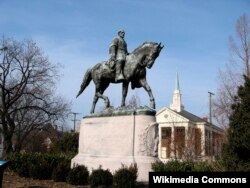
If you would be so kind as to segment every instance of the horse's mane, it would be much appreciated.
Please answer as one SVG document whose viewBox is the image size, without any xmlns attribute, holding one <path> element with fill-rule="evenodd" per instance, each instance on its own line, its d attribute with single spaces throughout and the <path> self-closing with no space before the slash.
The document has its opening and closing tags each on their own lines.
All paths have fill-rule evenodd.
<svg viewBox="0 0 250 188">
<path fill-rule="evenodd" d="M 155 45 L 158 43 L 152 42 L 145 41 L 145 42 L 132 51 L 132 53 L 137 53 L 140 49 L 141 51 L 141 48 L 145 47 L 143 46 L 151 45 Z"/>
</svg>

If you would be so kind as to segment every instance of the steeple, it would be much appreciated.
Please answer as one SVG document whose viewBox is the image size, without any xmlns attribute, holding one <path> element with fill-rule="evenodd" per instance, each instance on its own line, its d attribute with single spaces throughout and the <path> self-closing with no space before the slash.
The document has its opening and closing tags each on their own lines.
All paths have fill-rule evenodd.
<svg viewBox="0 0 250 188">
<path fill-rule="evenodd" d="M 179 80 L 178 71 L 176 74 L 175 89 L 173 95 L 173 101 L 171 105 L 170 104 L 170 109 L 175 110 L 173 111 L 181 112 L 184 108 L 184 107 L 181 102 L 181 96 L 180 89 Z"/>
<path fill-rule="evenodd" d="M 180 91 L 179 80 L 178 72 L 177 71 L 176 76 L 175 89 L 176 90 Z"/>
</svg>

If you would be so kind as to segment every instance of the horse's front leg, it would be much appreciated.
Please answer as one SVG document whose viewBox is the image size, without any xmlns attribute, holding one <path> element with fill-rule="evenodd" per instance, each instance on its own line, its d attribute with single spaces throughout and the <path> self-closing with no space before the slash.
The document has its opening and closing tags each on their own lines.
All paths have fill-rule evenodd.
<svg viewBox="0 0 250 188">
<path fill-rule="evenodd" d="M 147 92 L 149 96 L 150 100 L 150 107 L 154 109 L 155 109 L 155 101 L 150 87 L 147 82 L 145 78 L 139 80 L 141 85 Z"/>
<path fill-rule="evenodd" d="M 128 84 L 130 83 L 126 82 L 123 82 L 122 94 L 122 98 L 121 107 L 125 107 L 125 103 L 128 90 Z"/>
</svg>

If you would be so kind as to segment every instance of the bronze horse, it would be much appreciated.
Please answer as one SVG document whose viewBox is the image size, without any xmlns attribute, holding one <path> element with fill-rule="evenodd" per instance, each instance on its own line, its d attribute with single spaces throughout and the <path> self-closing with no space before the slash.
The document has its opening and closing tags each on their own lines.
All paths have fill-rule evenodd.
<svg viewBox="0 0 250 188">
<path fill-rule="evenodd" d="M 123 85 L 122 94 L 122 99 L 121 106 L 124 107 L 125 105 L 125 100 L 127 95 L 128 87 L 130 81 L 132 89 L 137 88 L 143 87 L 148 93 L 150 100 L 150 107 L 155 109 L 155 103 L 153 95 L 151 89 L 146 80 L 146 67 L 150 69 L 153 65 L 156 58 L 158 57 L 161 50 L 164 46 L 161 46 L 161 43 L 148 42 L 144 42 L 143 44 L 138 47 L 131 53 L 127 55 L 125 64 L 123 70 L 124 78 L 126 78 L 122 81 Z M 81 85 L 77 97 L 82 93 L 89 84 L 92 79 L 95 84 L 96 88 L 95 95 L 93 101 L 92 107 L 90 113 L 94 113 L 95 107 L 97 102 L 100 97 L 105 101 L 106 108 L 110 107 L 110 103 L 108 97 L 103 95 L 104 92 L 110 83 L 115 83 L 115 71 L 110 68 L 108 62 L 97 63 L 94 67 L 88 69 L 86 72 Z"/>
</svg>

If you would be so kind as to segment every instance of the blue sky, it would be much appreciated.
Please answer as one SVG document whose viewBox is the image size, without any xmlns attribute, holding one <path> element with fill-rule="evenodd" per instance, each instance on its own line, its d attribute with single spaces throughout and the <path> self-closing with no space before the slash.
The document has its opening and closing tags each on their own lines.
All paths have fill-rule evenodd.
<svg viewBox="0 0 250 188">
<path fill-rule="evenodd" d="M 224 68 L 229 59 L 229 44 L 228 39 L 229 35 L 235 36 L 235 26 L 237 18 L 244 13 L 250 18 L 250 0 L 211 0 L 207 1 L 191 0 L 109 0 L 103 1 L 97 0 L 0 0 L 0 34 L 20 40 L 33 38 L 49 58 L 51 62 L 60 63 L 65 67 L 61 70 L 62 77 L 57 86 L 57 92 L 68 100 L 72 101 L 72 111 L 81 113 L 81 117 L 89 113 L 94 93 L 94 86 L 93 81 L 79 98 L 75 98 L 78 91 L 84 74 L 87 69 L 99 62 L 109 59 L 108 48 L 113 37 L 117 36 L 117 31 L 122 28 L 126 31 L 126 40 L 130 52 L 145 41 L 160 42 L 165 46 L 152 68 L 147 71 L 147 78 L 156 99 L 156 111 L 171 104 L 176 72 L 179 72 L 182 99 L 185 109 L 199 116 L 208 115 L 208 91 L 216 93 L 218 76 L 218 70 Z M 121 101 L 121 84 L 112 84 L 105 93 L 115 107 L 119 106 Z M 128 99 L 135 94 L 140 97 L 142 105 L 149 105 L 148 94 L 142 89 L 129 90 Z M 104 105 L 101 99 L 98 103 L 97 109 Z"/>
</svg>

